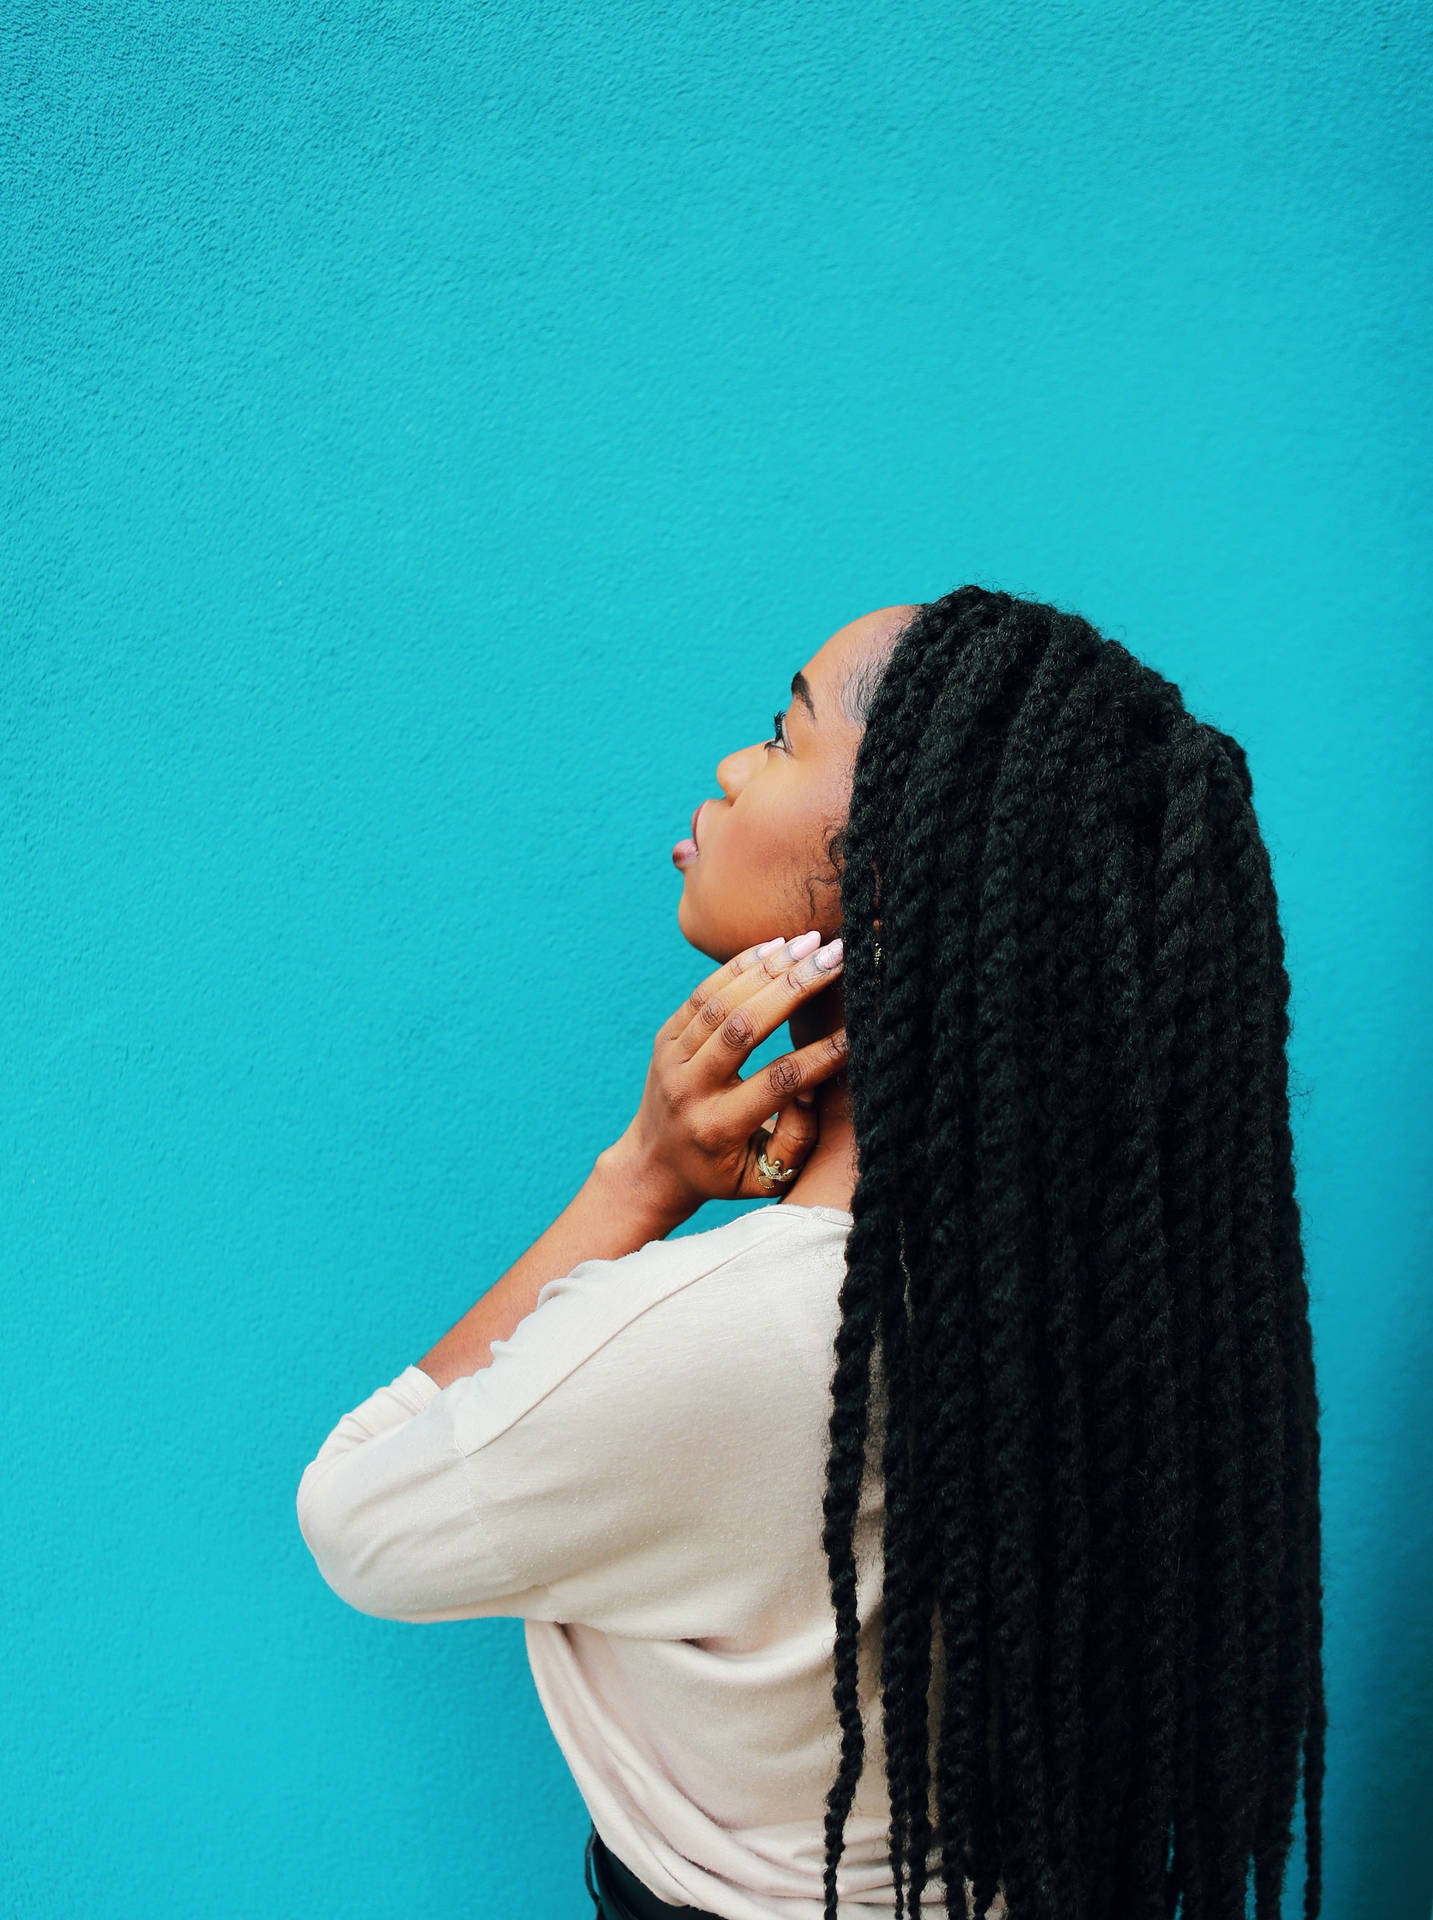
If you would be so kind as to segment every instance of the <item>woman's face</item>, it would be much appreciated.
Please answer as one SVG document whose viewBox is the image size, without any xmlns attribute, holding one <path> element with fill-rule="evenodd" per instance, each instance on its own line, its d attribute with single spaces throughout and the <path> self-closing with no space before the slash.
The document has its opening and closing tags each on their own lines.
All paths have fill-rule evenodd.
<svg viewBox="0 0 1433 1920">
<path fill-rule="evenodd" d="M 833 634 L 794 677 L 778 736 L 732 751 L 715 768 L 721 796 L 702 801 L 694 839 L 679 841 L 672 854 L 684 877 L 678 919 L 684 937 L 698 950 L 722 962 L 751 944 L 816 928 L 828 939 L 840 930 L 839 882 L 827 853 L 827 841 L 847 819 L 855 757 L 863 729 L 848 684 L 861 666 L 883 664 L 898 633 L 918 608 L 903 604 L 869 613 Z"/>
</svg>

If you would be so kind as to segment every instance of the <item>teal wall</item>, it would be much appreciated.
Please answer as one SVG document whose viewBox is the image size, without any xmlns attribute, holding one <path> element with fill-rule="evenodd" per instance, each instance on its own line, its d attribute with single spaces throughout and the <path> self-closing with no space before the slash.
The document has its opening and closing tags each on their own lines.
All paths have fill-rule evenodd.
<svg viewBox="0 0 1433 1920">
<path fill-rule="evenodd" d="M 15 1916 L 379 1919 L 414 1911 L 496 1919 L 583 1913 L 583 1809 L 534 1699 L 516 1621 L 414 1629 L 345 1610 L 313 1569 L 293 1513 L 298 1473 L 338 1415 L 421 1354 L 549 1222 L 635 1107 L 653 1029 L 708 968 L 680 939 L 670 850 L 726 750 L 764 734 L 795 666 L 857 613 L 976 580 L 1074 607 L 1180 682 L 1194 708 L 1247 744 L 1282 895 L 1296 994 L 1297 1127 L 1325 1420 L 1329 1708 L 1327 1920 L 1425 1920 L 1430 1896 L 1429 994 L 1430 254 L 1425 185 L 1432 57 L 1427 7 L 1303 0 L 1171 5 L 716 4 L 456 8 L 18 4 L 6 26 L 4 647 L 0 655 L 4 940 L 0 941 L 6 1586 L 0 1842 Z"/>
</svg>

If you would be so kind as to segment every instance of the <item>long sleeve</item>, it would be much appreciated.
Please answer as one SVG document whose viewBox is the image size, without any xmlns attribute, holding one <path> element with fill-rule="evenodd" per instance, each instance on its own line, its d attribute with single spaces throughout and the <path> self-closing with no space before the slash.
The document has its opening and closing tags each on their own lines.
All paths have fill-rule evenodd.
<svg viewBox="0 0 1433 1920">
<path fill-rule="evenodd" d="M 326 1582 L 338 1596 L 360 1611 L 386 1618 L 429 1621 L 511 1611 L 504 1603 L 521 1585 L 491 1549 L 469 1498 L 465 1457 L 454 1444 L 447 1416 L 420 1417 L 443 1392 L 418 1366 L 410 1366 L 341 1419 L 302 1474 L 297 1497 L 299 1528 Z"/>
<path fill-rule="evenodd" d="M 841 1723 L 834 1704 L 836 1635 L 823 1533 L 835 1346 L 841 1323 L 848 1212 L 781 1203 L 612 1261 L 588 1261 L 548 1285 L 488 1366 L 443 1388 L 412 1366 L 340 1419 L 302 1475 L 298 1518 L 325 1580 L 350 1604 L 374 1615 L 422 1622 L 505 1614 L 525 1619 L 525 1646 L 542 1709 L 598 1831 L 660 1899 L 752 1920 L 818 1920 L 823 1908 L 826 1801 L 839 1758 Z M 857 1695 L 869 1756 L 845 1828 L 837 1881 L 842 1920 L 893 1911 L 879 1669 L 884 1493 L 880 1396 L 875 1394 L 855 1521 Z M 937 1920 L 945 1899 L 938 1875 L 926 1885 L 921 1912 Z M 932 1645 L 934 1686 L 941 1687 L 940 1648 Z"/>
<path fill-rule="evenodd" d="M 339 1421 L 303 1474 L 298 1493 L 299 1525 L 325 1580 L 350 1606 L 382 1617 L 422 1622 L 499 1615 L 597 1625 L 611 1631 L 679 1636 L 711 1629 L 751 1601 L 750 1493 L 790 1442 L 790 1343 L 781 1336 L 793 1308 L 772 1295 L 769 1266 L 741 1257 L 788 1226 L 757 1211 L 715 1232 L 652 1243 L 618 1260 L 588 1260 L 543 1288 L 534 1309 L 505 1341 L 493 1342 L 491 1365 L 441 1388 L 413 1365 Z"/>
</svg>

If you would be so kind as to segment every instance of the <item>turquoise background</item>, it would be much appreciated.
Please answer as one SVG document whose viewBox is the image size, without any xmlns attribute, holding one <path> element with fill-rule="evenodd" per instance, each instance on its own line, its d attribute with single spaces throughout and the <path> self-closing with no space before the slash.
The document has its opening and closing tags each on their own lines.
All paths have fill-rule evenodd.
<svg viewBox="0 0 1433 1920">
<path fill-rule="evenodd" d="M 584 1811 L 530 1687 L 518 1621 L 416 1629 L 349 1611 L 321 1583 L 294 1519 L 298 1474 L 338 1416 L 425 1351 L 546 1226 L 635 1108 L 655 1027 L 709 968 L 680 938 L 670 851 L 726 751 L 764 735 L 793 670 L 849 618 L 975 580 L 1077 609 L 1181 684 L 1192 707 L 1246 743 L 1283 904 L 1295 990 L 1296 1123 L 1324 1414 L 1329 1729 L 1328 1920 L 1425 1920 L 1433 1888 L 1428 1206 L 1430 687 L 1429 9 L 1397 4 L 716 4 L 462 8 L 19 4 L 4 34 L 6 443 L 0 731 L 6 937 L 1 944 L 6 1726 L 0 1828 L 13 1916 L 583 1916 Z"/>
</svg>

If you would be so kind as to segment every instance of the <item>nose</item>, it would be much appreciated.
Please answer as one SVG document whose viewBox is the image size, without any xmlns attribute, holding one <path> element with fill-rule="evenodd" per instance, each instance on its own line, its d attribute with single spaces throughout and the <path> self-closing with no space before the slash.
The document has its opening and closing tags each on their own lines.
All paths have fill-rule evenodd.
<svg viewBox="0 0 1433 1920">
<path fill-rule="evenodd" d="M 749 778 L 763 750 L 758 743 L 726 755 L 716 766 L 717 781 L 725 797 L 732 800 Z"/>
</svg>

